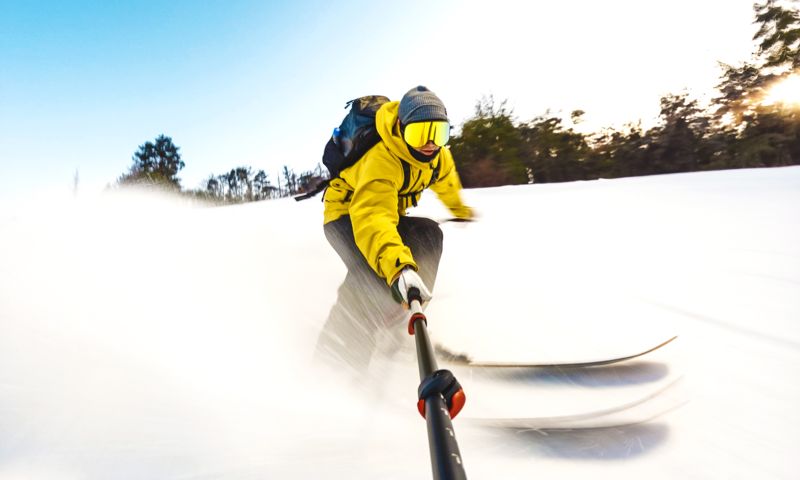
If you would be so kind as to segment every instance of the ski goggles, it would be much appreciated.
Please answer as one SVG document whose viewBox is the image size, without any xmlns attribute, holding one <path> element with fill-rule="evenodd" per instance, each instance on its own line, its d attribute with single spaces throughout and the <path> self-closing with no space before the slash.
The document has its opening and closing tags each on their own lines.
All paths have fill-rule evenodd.
<svg viewBox="0 0 800 480">
<path fill-rule="evenodd" d="M 445 121 L 429 121 L 427 122 L 418 122 L 405 125 L 403 131 L 403 138 L 409 145 L 415 148 L 420 148 L 432 141 L 436 146 L 443 147 L 449 142 L 450 128 L 449 122 Z"/>
</svg>

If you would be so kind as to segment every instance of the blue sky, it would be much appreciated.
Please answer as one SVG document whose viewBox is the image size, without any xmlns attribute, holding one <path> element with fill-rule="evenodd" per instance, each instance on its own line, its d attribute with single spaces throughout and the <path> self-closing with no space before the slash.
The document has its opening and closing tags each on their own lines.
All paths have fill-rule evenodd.
<svg viewBox="0 0 800 480">
<path fill-rule="evenodd" d="M 746 61 L 753 49 L 752 2 L 739 0 L 676 1 L 659 3 L 628 1 L 519 2 L 423 1 L 394 2 L 250 1 L 0 1 L 0 198 L 21 197 L 48 192 L 70 193 L 76 170 L 82 191 L 98 191 L 128 169 L 137 146 L 163 133 L 170 136 L 181 149 L 186 166 L 180 175 L 185 187 L 197 187 L 210 173 L 221 173 L 241 164 L 266 170 L 274 182 L 283 164 L 300 171 L 315 168 L 330 130 L 339 123 L 346 99 L 377 92 L 398 99 L 410 87 L 424 83 L 445 101 L 454 125 L 466 119 L 482 94 L 508 100 L 520 119 L 529 119 L 548 110 L 568 112 L 576 107 L 587 111 L 587 121 L 593 128 L 657 116 L 659 95 L 684 89 L 703 94 L 716 84 L 717 61 Z"/>
</svg>

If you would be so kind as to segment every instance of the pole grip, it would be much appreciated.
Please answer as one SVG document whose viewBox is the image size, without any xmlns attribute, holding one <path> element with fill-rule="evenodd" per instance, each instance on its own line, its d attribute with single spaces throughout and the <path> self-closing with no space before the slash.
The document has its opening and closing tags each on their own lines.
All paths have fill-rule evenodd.
<svg viewBox="0 0 800 480">
<path fill-rule="evenodd" d="M 419 289 L 415 287 L 411 287 L 408 289 L 407 296 L 409 304 L 410 306 L 412 301 L 416 301 L 420 303 L 421 305 L 422 301 L 421 296 Z"/>
</svg>

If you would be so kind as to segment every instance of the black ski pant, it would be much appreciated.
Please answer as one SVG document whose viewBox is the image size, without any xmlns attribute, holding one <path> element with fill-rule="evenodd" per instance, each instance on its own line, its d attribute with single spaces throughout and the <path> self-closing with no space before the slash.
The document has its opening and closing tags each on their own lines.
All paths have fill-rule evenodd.
<svg viewBox="0 0 800 480">
<path fill-rule="evenodd" d="M 347 275 L 338 290 L 338 296 L 318 339 L 316 356 L 324 361 L 336 361 L 343 363 L 360 372 L 365 371 L 382 335 L 386 338 L 400 339 L 403 332 L 407 333 L 404 322 L 408 314 L 392 297 L 390 288 L 384 279 L 380 278 L 370 266 L 356 245 L 350 217 L 346 215 L 324 225 L 324 234 L 347 268 Z M 400 216 L 397 230 L 405 245 L 409 247 L 418 268 L 418 272 L 428 288 L 433 290 L 443 246 L 443 234 L 437 222 L 426 218 Z"/>
</svg>

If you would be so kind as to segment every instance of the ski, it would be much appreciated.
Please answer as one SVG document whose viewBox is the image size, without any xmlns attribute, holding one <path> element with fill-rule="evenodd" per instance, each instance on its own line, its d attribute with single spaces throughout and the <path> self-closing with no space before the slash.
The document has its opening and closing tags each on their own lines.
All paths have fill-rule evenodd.
<svg viewBox="0 0 800 480">
<path fill-rule="evenodd" d="M 667 340 L 649 349 L 642 351 L 617 357 L 586 361 L 537 363 L 538 362 L 512 362 L 473 360 L 468 356 L 470 355 L 454 353 L 441 345 L 437 346 L 437 355 L 445 362 L 457 365 L 462 365 L 472 367 L 503 368 L 577 368 L 603 366 L 623 362 L 641 357 L 657 350 L 667 345 L 678 337 L 674 336 Z"/>
<path fill-rule="evenodd" d="M 680 395 L 669 395 L 667 391 L 674 391 L 683 378 L 679 377 L 666 385 L 636 400 L 615 406 L 577 414 L 539 417 L 472 417 L 466 414 L 463 420 L 473 426 L 527 430 L 553 430 L 610 428 L 627 426 L 644 423 L 655 419 L 684 405 L 686 401 L 680 399 Z"/>
</svg>

